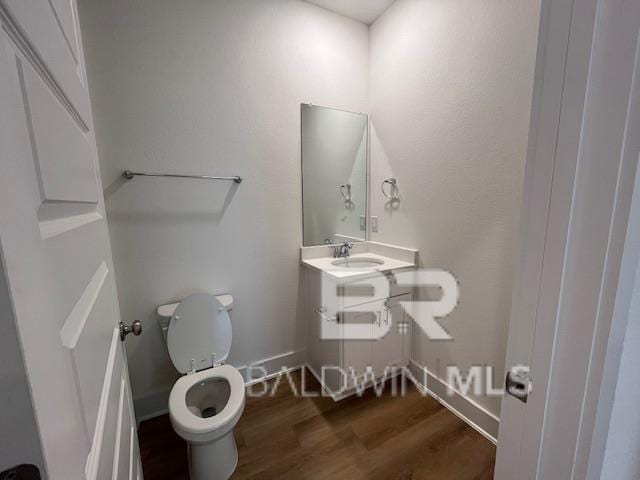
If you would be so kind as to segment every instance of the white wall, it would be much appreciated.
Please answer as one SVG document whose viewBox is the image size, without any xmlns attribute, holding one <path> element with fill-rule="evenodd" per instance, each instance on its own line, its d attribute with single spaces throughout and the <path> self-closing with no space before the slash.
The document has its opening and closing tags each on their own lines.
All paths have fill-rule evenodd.
<svg viewBox="0 0 640 480">
<path fill-rule="evenodd" d="M 446 380 L 446 366 L 456 365 L 465 371 L 472 365 L 495 366 L 495 387 L 502 385 L 511 294 L 512 265 L 515 253 L 532 91 L 540 2 L 528 0 L 491 0 L 480 2 L 469 0 L 399 0 L 371 27 L 370 50 L 370 111 L 372 119 L 371 162 L 372 215 L 379 215 L 379 232 L 371 234 L 373 240 L 420 249 L 420 266 L 450 270 L 457 278 L 460 288 L 460 304 L 442 324 L 453 335 L 454 341 L 430 341 L 423 335 L 414 335 L 413 359 L 440 379 Z M 397 177 L 401 196 L 401 203 L 393 209 L 380 193 L 380 183 L 387 177 Z M 495 414 L 499 413 L 499 397 L 473 397 L 480 406 Z"/>
<path fill-rule="evenodd" d="M 126 341 L 132 385 L 139 416 L 154 410 L 153 400 L 160 405 L 177 377 L 164 347 L 154 311 L 158 304 L 179 300 L 193 291 L 232 292 L 236 301 L 233 312 L 234 338 L 230 361 L 238 365 L 305 347 L 305 329 L 301 322 L 299 248 L 301 244 L 300 103 L 305 102 L 367 112 L 368 32 L 366 26 L 298 0 L 181 0 L 79 0 L 86 55 L 122 314 L 126 321 L 140 319 L 146 329 L 141 337 Z M 243 176 L 243 184 L 137 178 L 127 183 L 118 175 L 124 169 Z"/>
<path fill-rule="evenodd" d="M 298 0 L 126 1 L 80 0 L 89 76 L 123 319 L 144 321 L 144 336 L 127 341 L 132 382 L 139 409 L 157 400 L 161 404 L 176 377 L 163 345 L 154 310 L 158 304 L 177 300 L 194 291 L 231 292 L 235 297 L 232 363 L 238 365 L 304 348 L 298 251 L 301 239 L 300 136 L 300 102 L 306 102 L 371 113 L 372 214 L 380 216 L 379 231 L 371 239 L 420 249 L 421 266 L 446 268 L 456 274 L 461 286 L 461 304 L 444 324 L 454 337 L 454 342 L 431 342 L 419 336 L 414 343 L 414 359 L 443 380 L 446 366 L 495 365 L 495 385 L 502 383 L 512 273 L 532 89 L 539 1 L 399 0 L 368 30 L 366 26 Z M 142 178 L 126 182 L 118 176 L 123 168 L 243 176 L 242 185 Z M 398 208 L 391 208 L 379 192 L 382 179 L 397 177 L 402 198 Z M 499 398 L 475 398 L 482 407 L 497 415 Z"/>
</svg>

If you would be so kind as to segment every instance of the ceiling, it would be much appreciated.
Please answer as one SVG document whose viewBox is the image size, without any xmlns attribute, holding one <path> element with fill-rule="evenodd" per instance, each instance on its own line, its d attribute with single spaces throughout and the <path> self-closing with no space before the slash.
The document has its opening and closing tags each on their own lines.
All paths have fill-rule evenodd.
<svg viewBox="0 0 640 480">
<path fill-rule="evenodd" d="M 359 21 L 368 25 L 374 22 L 395 0 L 305 0 L 308 2 Z"/>
</svg>

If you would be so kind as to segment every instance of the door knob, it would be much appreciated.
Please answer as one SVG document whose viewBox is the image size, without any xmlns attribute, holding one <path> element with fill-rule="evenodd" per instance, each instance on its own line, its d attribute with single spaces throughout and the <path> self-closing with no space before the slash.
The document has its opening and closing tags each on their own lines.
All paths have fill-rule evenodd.
<svg viewBox="0 0 640 480">
<path fill-rule="evenodd" d="M 142 332 L 142 325 L 139 320 L 135 320 L 130 326 L 125 325 L 122 321 L 119 325 L 120 333 L 120 337 L 123 342 L 126 336 L 132 332 L 135 336 L 139 336 Z"/>
</svg>

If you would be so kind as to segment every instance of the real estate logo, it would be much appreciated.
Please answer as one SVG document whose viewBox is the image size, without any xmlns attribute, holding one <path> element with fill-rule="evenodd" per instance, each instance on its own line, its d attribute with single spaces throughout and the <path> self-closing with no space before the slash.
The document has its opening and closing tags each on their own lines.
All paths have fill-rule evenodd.
<svg viewBox="0 0 640 480">
<path fill-rule="evenodd" d="M 316 310 L 321 320 L 320 338 L 327 340 L 373 340 L 383 338 L 394 327 L 394 310 L 391 305 L 395 293 L 391 290 L 406 291 L 430 288 L 439 290 L 439 298 L 432 300 L 403 300 L 401 295 L 398 302 L 403 312 L 395 323 L 395 327 L 399 334 L 409 334 L 409 324 L 405 319 L 404 312 L 420 327 L 430 340 L 452 340 L 452 337 L 438 321 L 451 313 L 459 302 L 459 288 L 457 280 L 450 272 L 439 269 L 422 269 L 415 271 L 398 272 L 392 275 L 376 273 L 343 286 L 323 275 L 321 289 L 322 306 Z M 361 321 L 350 321 L 364 315 L 370 317 Z M 352 306 L 345 310 L 340 310 L 340 306 L 347 303 Z M 372 299 L 388 299 L 383 301 L 376 301 Z"/>
</svg>

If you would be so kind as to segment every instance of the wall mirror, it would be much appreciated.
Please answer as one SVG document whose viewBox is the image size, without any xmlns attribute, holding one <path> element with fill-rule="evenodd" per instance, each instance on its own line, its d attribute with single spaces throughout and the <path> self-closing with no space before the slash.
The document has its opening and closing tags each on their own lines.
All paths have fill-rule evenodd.
<svg viewBox="0 0 640 480">
<path fill-rule="evenodd" d="M 301 104 L 302 145 L 303 246 L 319 245 L 330 243 L 366 241 L 368 121 L 367 115 L 307 104 Z"/>
</svg>

